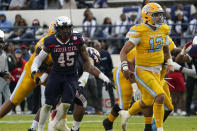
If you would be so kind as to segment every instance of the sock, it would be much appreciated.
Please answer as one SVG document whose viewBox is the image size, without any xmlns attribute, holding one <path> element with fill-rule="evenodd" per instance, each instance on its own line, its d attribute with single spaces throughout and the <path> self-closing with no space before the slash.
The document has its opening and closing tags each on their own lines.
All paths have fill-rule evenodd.
<svg viewBox="0 0 197 131">
<path fill-rule="evenodd" d="M 78 130 L 79 128 L 80 122 L 75 121 L 74 119 L 73 122 L 72 130 Z"/>
<path fill-rule="evenodd" d="M 49 115 L 50 111 L 52 107 L 53 106 L 45 104 L 41 109 L 40 113 L 40 117 L 38 127 L 38 131 L 42 131 L 44 127 L 44 125 Z"/>
<path fill-rule="evenodd" d="M 60 121 L 60 119 L 64 118 L 64 115 L 66 115 L 70 106 L 70 104 L 66 103 L 61 103 L 57 110 L 56 116 L 55 116 L 54 120 L 55 122 L 53 123 Z"/>
<path fill-rule="evenodd" d="M 114 114 L 113 116 L 111 112 L 108 116 L 108 120 L 111 122 L 114 122 L 117 117 L 115 117 Z"/>
<path fill-rule="evenodd" d="M 163 127 L 163 123 L 164 111 L 164 104 L 160 104 L 154 103 L 153 108 L 153 112 L 156 125 L 157 128 Z"/>
<path fill-rule="evenodd" d="M 163 131 L 163 127 L 159 127 L 161 128 L 157 128 L 157 131 Z"/>
<path fill-rule="evenodd" d="M 144 120 L 145 124 L 151 124 L 152 126 L 152 123 L 153 117 L 144 117 Z"/>
<path fill-rule="evenodd" d="M 64 115 L 64 119 L 67 119 L 67 115 L 68 114 Z"/>
<path fill-rule="evenodd" d="M 31 129 L 36 130 L 37 127 L 39 122 L 38 122 L 35 120 L 33 120 L 31 127 Z"/>
<path fill-rule="evenodd" d="M 139 100 L 135 102 L 128 111 L 129 114 L 132 115 L 133 115 L 143 110 L 143 108 L 141 108 L 140 104 L 140 100 Z"/>
</svg>

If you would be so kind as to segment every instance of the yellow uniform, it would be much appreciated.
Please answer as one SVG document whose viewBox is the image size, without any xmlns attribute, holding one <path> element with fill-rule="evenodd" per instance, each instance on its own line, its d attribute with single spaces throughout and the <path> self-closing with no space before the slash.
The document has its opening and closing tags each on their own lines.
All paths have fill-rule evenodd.
<svg viewBox="0 0 197 131">
<path fill-rule="evenodd" d="M 166 71 L 164 66 L 162 67 L 161 76 L 161 80 L 164 92 L 165 92 L 165 98 L 164 102 L 165 106 L 169 109 L 167 110 L 173 110 L 174 108 L 174 106 L 173 106 L 171 97 L 168 85 L 166 81 L 165 82 L 164 78 L 166 74 Z M 171 51 L 176 47 L 174 43 L 170 37 L 169 38 L 169 50 Z"/>
<path fill-rule="evenodd" d="M 131 27 L 130 31 L 128 33 L 129 39 L 132 43 L 136 44 L 136 51 L 135 62 L 136 66 L 135 71 L 135 76 L 137 84 L 142 94 L 142 101 L 148 106 L 152 105 L 154 101 L 154 97 L 161 94 L 164 94 L 164 92 L 160 78 L 161 65 L 164 63 L 164 58 L 163 47 L 167 42 L 166 40 L 169 33 L 169 28 L 166 24 L 162 24 L 157 30 L 152 30 L 147 24 L 141 23 L 141 24 Z"/>
<path fill-rule="evenodd" d="M 115 67 L 113 73 L 113 78 L 115 83 L 116 91 L 118 95 L 119 101 L 119 105 L 121 109 L 127 110 L 130 106 L 132 98 L 133 92 L 132 87 L 130 81 L 126 79 L 121 71 L 120 67 Z M 170 92 L 168 86 L 168 85 L 164 79 L 166 72 L 164 67 L 162 67 L 161 76 L 162 85 L 165 93 L 165 97 L 166 99 L 164 103 L 167 107 L 169 110 L 173 110 L 173 106 L 171 100 Z M 133 48 L 127 55 L 127 56 L 128 61 L 132 61 L 130 60 L 134 59 L 136 52 L 136 48 Z M 171 52 L 175 46 L 175 45 L 171 38 L 169 36 L 169 48 Z"/>
<path fill-rule="evenodd" d="M 120 67 L 115 67 L 113 71 L 113 78 L 115 83 L 116 91 L 118 95 L 119 101 L 118 100 L 119 104 L 119 107 L 122 109 L 126 110 L 130 107 L 133 94 L 133 92 L 131 84 L 129 80 L 128 80 L 124 77 Z M 135 48 L 131 50 L 127 55 L 128 60 L 131 61 L 135 56 Z"/>
<path fill-rule="evenodd" d="M 14 91 L 13 92 L 10 98 L 11 102 L 15 105 L 16 105 L 20 104 L 29 93 L 33 91 L 36 86 L 35 82 L 34 81 L 31 77 L 31 66 L 35 57 L 37 49 L 39 48 L 42 49 L 44 41 L 44 39 L 48 36 L 50 35 L 47 35 L 45 36 L 36 44 L 34 53 L 32 55 L 28 61 L 25 65 L 24 70 L 21 75 L 20 79 L 19 79 Z M 50 64 L 52 63 L 52 59 L 50 55 L 49 55 L 45 61 L 45 64 Z M 40 76 L 42 75 L 42 73 L 38 73 L 35 75 Z"/>
</svg>

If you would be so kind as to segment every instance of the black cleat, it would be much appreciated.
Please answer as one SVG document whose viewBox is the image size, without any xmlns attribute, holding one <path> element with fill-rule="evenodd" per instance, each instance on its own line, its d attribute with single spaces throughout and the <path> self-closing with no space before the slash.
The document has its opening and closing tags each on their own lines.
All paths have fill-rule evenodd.
<svg viewBox="0 0 197 131">
<path fill-rule="evenodd" d="M 31 128 L 29 128 L 28 131 L 37 131 Z"/>
<path fill-rule="evenodd" d="M 103 125 L 105 129 L 105 131 L 113 131 L 113 122 L 111 122 L 107 119 L 109 118 L 107 118 L 103 120 Z"/>
<path fill-rule="evenodd" d="M 153 131 L 152 126 L 152 124 L 145 124 L 145 126 L 144 131 Z"/>
</svg>

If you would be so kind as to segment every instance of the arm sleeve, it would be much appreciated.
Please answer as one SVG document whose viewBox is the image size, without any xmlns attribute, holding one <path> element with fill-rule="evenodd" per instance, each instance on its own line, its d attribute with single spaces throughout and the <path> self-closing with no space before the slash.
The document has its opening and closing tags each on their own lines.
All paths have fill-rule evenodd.
<svg viewBox="0 0 197 131">
<path fill-rule="evenodd" d="M 135 45 L 139 44 L 140 40 L 140 35 L 138 31 L 134 29 L 136 28 L 135 27 L 131 27 L 131 28 L 128 32 L 126 36 L 127 39 L 128 37 L 129 41 L 130 41 Z"/>
<path fill-rule="evenodd" d="M 37 72 L 43 61 L 47 58 L 48 54 L 47 52 L 46 52 L 42 49 L 39 54 L 35 57 L 31 67 L 31 72 L 36 71 Z"/>
<path fill-rule="evenodd" d="M 194 78 L 197 78 L 197 75 L 196 70 L 194 65 L 192 65 L 192 69 L 189 69 L 184 67 L 182 71 L 181 72 L 185 74 Z"/>
</svg>

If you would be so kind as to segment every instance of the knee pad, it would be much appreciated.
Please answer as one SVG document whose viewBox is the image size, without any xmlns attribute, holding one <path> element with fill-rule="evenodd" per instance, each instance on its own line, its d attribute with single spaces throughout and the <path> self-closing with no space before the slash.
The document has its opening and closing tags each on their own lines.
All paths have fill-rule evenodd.
<svg viewBox="0 0 197 131">
<path fill-rule="evenodd" d="M 116 104 L 114 105 L 112 110 L 113 110 L 115 116 L 118 116 L 120 114 L 118 112 L 121 110 L 118 104 Z"/>
<path fill-rule="evenodd" d="M 50 111 L 52 109 L 52 105 L 45 104 L 43 107 L 44 110 L 46 111 Z"/>
<path fill-rule="evenodd" d="M 59 107 L 63 109 L 64 112 L 67 112 L 70 106 L 70 104 L 68 103 L 61 103 Z"/>
<path fill-rule="evenodd" d="M 87 101 L 86 97 L 82 94 L 78 95 L 76 95 L 74 99 L 74 102 L 78 105 L 83 106 L 83 108 L 86 108 L 87 106 Z"/>
</svg>

